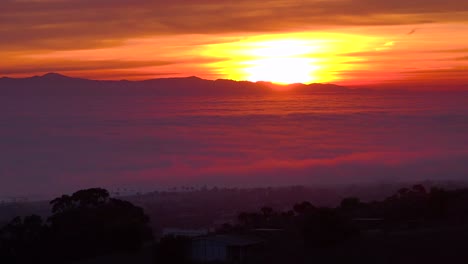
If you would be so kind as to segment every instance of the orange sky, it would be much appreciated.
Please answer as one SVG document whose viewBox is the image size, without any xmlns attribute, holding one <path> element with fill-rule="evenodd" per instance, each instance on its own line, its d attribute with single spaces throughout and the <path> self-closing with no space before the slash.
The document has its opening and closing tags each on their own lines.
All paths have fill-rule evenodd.
<svg viewBox="0 0 468 264">
<path fill-rule="evenodd" d="M 262 80 L 282 83 L 299 82 L 331 82 L 340 84 L 411 83 L 468 84 L 468 1 L 450 0 L 397 0 L 391 1 L 369 0 L 333 0 L 329 1 L 273 0 L 252 1 L 204 0 L 191 1 L 133 0 L 3 0 L 0 18 L 0 76 L 20 77 L 51 72 L 59 72 L 67 75 L 98 79 L 145 79 L 163 77 L 178 77 L 195 75 L 207 79 L 225 78 L 239 80 Z"/>
</svg>

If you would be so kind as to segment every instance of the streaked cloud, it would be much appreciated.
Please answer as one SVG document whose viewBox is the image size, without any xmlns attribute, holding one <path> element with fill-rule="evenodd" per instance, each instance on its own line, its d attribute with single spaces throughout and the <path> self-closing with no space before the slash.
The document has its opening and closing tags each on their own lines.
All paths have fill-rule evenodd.
<svg viewBox="0 0 468 264">
<path fill-rule="evenodd" d="M 354 48 L 311 54 L 309 60 L 334 61 L 334 67 L 315 65 L 327 77 L 313 79 L 354 85 L 366 73 L 369 82 L 390 81 L 412 75 L 406 68 L 416 68 L 421 71 L 431 71 L 437 68 L 446 69 L 455 69 L 463 66 L 468 37 L 465 37 L 468 27 L 468 2 L 455 0 L 425 0 L 405 1 L 355 0 L 311 1 L 293 0 L 235 1 L 225 0 L 175 1 L 147 0 L 4 0 L 1 7 L 0 20 L 0 55 L 3 59 L 0 75 L 22 76 L 57 71 L 70 75 L 100 79 L 117 78 L 139 79 L 160 76 L 186 76 L 195 75 L 205 78 L 228 78 L 232 76 L 225 67 L 234 65 L 233 61 L 240 58 L 215 56 L 207 46 L 215 44 L 229 47 L 258 36 L 309 33 L 309 37 L 328 41 L 328 45 Z M 459 52 L 463 55 L 451 60 L 439 53 Z M 334 34 L 355 37 L 342 39 L 326 38 Z M 397 68 L 395 64 L 404 65 L 404 69 Z"/>
<path fill-rule="evenodd" d="M 468 2 L 453 0 L 405 1 L 401 0 L 391 1 L 369 0 L 303 1 L 297 0 L 233 1 L 223 0 L 217 1 L 205 0 L 201 1 L 121 0 L 76 1 L 68 0 L 28 1 L 4 0 L 2 4 L 2 11 L 0 18 L 1 47 L 16 48 L 24 47 L 57 48 L 63 49 L 70 48 L 102 47 L 119 44 L 119 42 L 128 38 L 173 34 L 211 34 L 257 32 L 294 31 L 363 25 L 367 26 L 386 25 L 411 25 L 415 24 L 457 22 L 468 20 Z"/>
</svg>

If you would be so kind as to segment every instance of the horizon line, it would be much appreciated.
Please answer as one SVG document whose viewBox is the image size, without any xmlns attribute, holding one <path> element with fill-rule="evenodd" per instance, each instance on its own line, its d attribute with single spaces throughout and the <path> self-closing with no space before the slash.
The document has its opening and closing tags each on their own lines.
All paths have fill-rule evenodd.
<svg viewBox="0 0 468 264">
<path fill-rule="evenodd" d="M 0 76 L 0 80 L 4 79 L 21 80 L 35 78 L 45 78 L 49 76 L 54 76 L 71 79 L 75 79 L 91 81 L 106 82 L 130 82 L 134 83 L 157 80 L 184 79 L 190 79 L 190 78 L 213 82 L 220 81 L 229 81 L 239 83 L 245 82 L 255 84 L 264 84 L 274 86 L 287 87 L 301 85 L 307 86 L 314 85 L 327 85 L 345 88 L 352 90 L 361 89 L 384 90 L 391 90 L 395 91 L 400 90 L 409 91 L 413 90 L 422 91 L 452 91 L 459 92 L 468 91 L 468 83 L 438 83 L 416 82 L 406 82 L 403 80 L 399 82 L 392 81 L 392 82 L 371 83 L 355 84 L 344 84 L 312 82 L 313 83 L 277 83 L 269 81 L 261 81 L 239 80 L 222 78 L 214 79 L 206 79 L 193 75 L 178 77 L 162 77 L 137 80 L 121 79 L 97 79 L 86 77 L 77 77 L 68 75 L 58 72 L 48 72 L 41 75 L 36 75 L 20 77 L 11 77 L 6 75 Z"/>
<path fill-rule="evenodd" d="M 139 80 L 119 79 L 98 79 L 86 77 L 77 77 L 69 75 L 64 74 L 59 72 L 48 72 L 41 75 L 34 75 L 22 77 L 11 77 L 6 75 L 0 76 L 0 80 L 5 78 L 18 80 L 19 79 L 30 79 L 35 77 L 42 78 L 49 76 L 57 76 L 64 77 L 72 79 L 77 79 L 93 81 L 105 81 L 116 82 L 120 81 L 135 82 L 141 82 L 153 80 L 176 79 L 184 79 L 195 78 L 200 80 L 211 81 L 226 81 L 239 82 L 260 83 L 264 83 L 268 84 L 281 86 L 300 85 L 312 85 L 316 84 L 325 85 L 332 85 L 337 86 L 346 87 L 346 85 L 340 85 L 333 83 L 325 83 L 327 82 L 322 83 L 318 82 L 304 83 L 296 82 L 298 83 L 279 83 L 268 81 L 259 80 L 261 81 L 242 80 L 228 79 L 227 78 L 209 79 L 203 78 L 195 75 L 191 75 L 179 77 L 164 77 L 144 79 Z"/>
</svg>

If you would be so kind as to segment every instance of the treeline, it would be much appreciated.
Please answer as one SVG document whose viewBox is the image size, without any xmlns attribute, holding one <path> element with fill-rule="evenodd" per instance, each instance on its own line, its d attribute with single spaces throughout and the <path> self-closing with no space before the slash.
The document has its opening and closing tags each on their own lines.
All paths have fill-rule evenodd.
<svg viewBox="0 0 468 264">
<path fill-rule="evenodd" d="M 44 220 L 36 215 L 24 217 L 17 217 L 0 230 L 0 259 L 2 263 L 67 263 L 117 252 L 138 250 L 144 242 L 152 239 L 152 232 L 147 224 L 149 220 L 142 209 L 126 201 L 110 198 L 108 191 L 100 188 L 94 188 L 76 192 L 70 196 L 64 195 L 51 201 L 52 213 L 48 219 Z"/>
<path fill-rule="evenodd" d="M 371 247 L 377 258 L 383 255 L 380 250 L 391 248 L 384 243 L 394 240 L 399 242 L 390 245 L 414 247 L 428 241 L 434 244 L 432 232 L 423 239 L 418 230 L 443 230 L 436 236 L 440 238 L 446 237 L 448 241 L 458 241 L 451 238 L 463 234 L 458 231 L 466 229 L 460 228 L 453 232 L 454 228 L 468 226 L 468 189 L 448 190 L 432 186 L 428 191 L 423 185 L 415 185 L 410 188 L 402 188 L 389 197 L 380 201 L 363 202 L 359 198 L 353 197 L 343 199 L 339 205 L 332 207 L 319 206 L 307 201 L 297 203 L 289 210 L 276 210 L 272 207 L 265 206 L 256 212 L 244 212 L 239 214 L 236 222 L 224 225 L 212 235 L 227 234 L 261 237 L 266 242 L 262 251 L 255 255 L 252 263 L 300 263 L 309 257 L 319 259 L 321 252 L 343 252 L 349 249 L 360 250 Z M 51 201 L 51 216 L 45 219 L 35 215 L 16 218 L 0 229 L 0 259 L 2 263 L 67 263 L 125 252 L 136 252 L 147 242 L 154 245 L 154 252 L 155 263 L 189 263 L 190 239 L 169 237 L 163 238 L 154 243 L 148 217 L 142 209 L 127 201 L 111 198 L 106 190 L 98 188 L 77 191 L 71 195 L 64 195 Z M 367 242 L 363 238 L 375 231 L 379 232 L 380 242 Z M 401 238 L 402 234 L 418 234 L 413 238 L 417 243 L 408 244 Z M 448 242 L 437 247 L 440 251 L 456 247 Z M 445 232 L 446 228 L 450 228 L 451 232 Z M 371 251 L 366 251 L 358 254 L 366 254 Z"/>
<path fill-rule="evenodd" d="M 314 206 L 327 207 L 333 207 L 340 203 L 342 197 L 357 196 L 365 200 L 380 200 L 390 195 L 405 184 L 379 184 L 379 185 L 339 186 L 293 186 L 250 188 L 218 188 L 214 187 L 197 189 L 193 188 L 181 187 L 176 190 L 155 192 L 126 197 L 124 198 L 135 204 L 143 207 L 150 216 L 153 229 L 157 232 L 162 229 L 176 227 L 191 229 L 205 229 L 236 219 L 239 212 L 247 212 L 256 210 L 264 206 L 268 206 L 280 211 L 291 207 L 299 201 L 313 201 Z M 451 189 L 457 186 L 446 186 Z"/>
<path fill-rule="evenodd" d="M 303 237 L 305 244 L 316 246 L 327 246 L 353 236 L 359 235 L 361 231 L 368 229 L 379 230 L 386 232 L 419 228 L 430 228 L 442 226 L 452 226 L 468 224 L 468 189 L 461 189 L 448 191 L 434 186 L 428 191 L 423 185 L 415 185 L 410 188 L 402 188 L 393 195 L 381 201 L 363 202 L 359 198 L 353 197 L 343 199 L 337 207 L 318 207 L 307 201 L 295 204 L 291 210 L 285 211 L 276 211 L 270 207 L 264 207 L 258 212 L 246 212 L 240 213 L 236 224 L 226 224 L 218 231 L 224 233 L 239 233 L 257 229 L 280 229 Z"/>
<path fill-rule="evenodd" d="M 460 257 L 468 255 L 458 249 L 468 241 L 468 189 L 448 190 L 432 186 L 428 191 L 423 185 L 415 185 L 410 188 L 402 188 L 392 195 L 380 201 L 363 202 L 357 197 L 344 198 L 338 206 L 332 207 L 317 206 L 308 201 L 296 203 L 290 210 L 279 210 L 266 206 L 257 211 L 239 213 L 236 223 L 226 223 L 212 235 L 228 235 L 254 238 L 264 240 L 263 244 L 255 249 L 244 263 L 308 263 L 312 262 L 335 263 L 447 263 Z M 190 259 L 190 238 L 169 236 L 160 240 L 156 248 L 156 263 L 192 263 Z"/>
</svg>

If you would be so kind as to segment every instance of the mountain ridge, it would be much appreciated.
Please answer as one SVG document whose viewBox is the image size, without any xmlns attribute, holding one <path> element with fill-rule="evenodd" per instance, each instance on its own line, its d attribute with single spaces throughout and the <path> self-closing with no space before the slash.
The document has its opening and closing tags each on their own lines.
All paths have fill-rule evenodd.
<svg viewBox="0 0 468 264">
<path fill-rule="evenodd" d="M 82 95 L 127 94 L 143 94 L 183 96 L 186 95 L 215 95 L 271 93 L 282 91 L 292 93 L 340 92 L 345 93 L 353 90 L 339 85 L 318 83 L 306 84 L 299 83 L 283 85 L 267 82 L 238 81 L 226 79 L 208 80 L 200 78 L 196 76 L 160 78 L 141 80 L 97 80 L 71 77 L 59 73 L 51 72 L 44 75 L 20 78 L 16 78 L 4 77 L 0 78 L 0 94 L 13 94 L 22 93 L 51 95 L 58 94 Z"/>
</svg>

